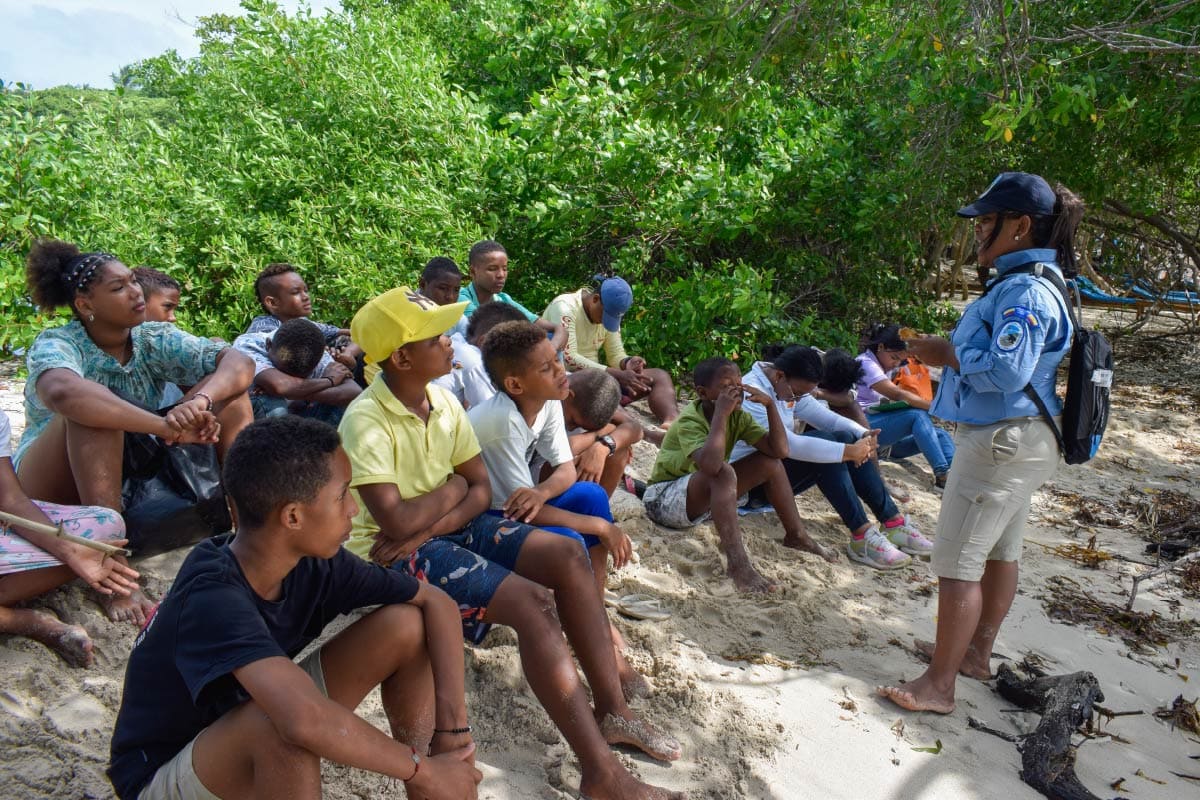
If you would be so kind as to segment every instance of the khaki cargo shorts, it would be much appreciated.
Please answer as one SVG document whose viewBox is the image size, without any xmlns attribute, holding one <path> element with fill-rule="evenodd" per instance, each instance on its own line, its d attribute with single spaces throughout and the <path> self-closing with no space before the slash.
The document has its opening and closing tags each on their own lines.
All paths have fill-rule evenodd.
<svg viewBox="0 0 1200 800">
<path fill-rule="evenodd" d="M 1019 561 L 1032 495 L 1056 470 L 1060 457 L 1054 433 L 1042 418 L 1018 418 L 983 426 L 958 424 L 955 439 L 956 451 L 944 492 L 932 558 L 932 570 L 940 577 L 969 581 L 980 581 L 987 561 Z"/>
</svg>

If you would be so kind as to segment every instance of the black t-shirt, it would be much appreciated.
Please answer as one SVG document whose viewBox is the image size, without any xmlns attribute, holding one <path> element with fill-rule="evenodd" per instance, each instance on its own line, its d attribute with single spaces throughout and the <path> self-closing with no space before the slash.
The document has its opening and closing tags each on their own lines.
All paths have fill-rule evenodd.
<svg viewBox="0 0 1200 800">
<path fill-rule="evenodd" d="M 112 738 L 109 777 L 121 800 L 133 800 L 156 772 L 204 728 L 250 697 L 232 675 L 233 670 L 262 659 L 280 656 L 292 658 L 320 635 L 325 626 L 339 615 L 364 606 L 409 602 L 415 594 L 419 583 L 407 574 L 373 565 L 342 549 L 331 559 L 303 558 L 284 580 L 279 601 L 268 602 L 253 592 L 228 546 L 232 535 L 210 539 L 196 546 L 185 561 L 169 591 L 135 642 L 127 667 L 122 704 Z"/>
</svg>

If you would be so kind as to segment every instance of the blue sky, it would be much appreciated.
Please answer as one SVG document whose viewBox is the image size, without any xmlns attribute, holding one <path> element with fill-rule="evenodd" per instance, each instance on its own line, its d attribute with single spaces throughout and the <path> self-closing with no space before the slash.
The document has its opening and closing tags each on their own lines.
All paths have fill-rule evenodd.
<svg viewBox="0 0 1200 800">
<path fill-rule="evenodd" d="M 237 14 L 240 10 L 238 0 L 17 0 L 0 0 L 0 80 L 7 84 L 19 81 L 39 90 L 65 84 L 112 88 L 111 75 L 127 64 L 174 49 L 186 58 L 198 54 L 198 46 L 192 31 L 197 17 L 217 13 Z M 338 5 L 337 0 L 275 0 L 290 13 L 303 4 L 317 11 Z"/>
</svg>

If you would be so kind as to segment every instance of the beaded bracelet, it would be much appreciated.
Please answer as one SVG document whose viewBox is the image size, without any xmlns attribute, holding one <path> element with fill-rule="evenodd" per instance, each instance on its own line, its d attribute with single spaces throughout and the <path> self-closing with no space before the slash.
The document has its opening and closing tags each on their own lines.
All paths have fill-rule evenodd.
<svg viewBox="0 0 1200 800">
<path fill-rule="evenodd" d="M 468 734 L 472 732 L 472 726 L 468 725 L 463 727 L 451 729 L 435 729 L 434 734 L 446 734 L 453 735 Z"/>
</svg>

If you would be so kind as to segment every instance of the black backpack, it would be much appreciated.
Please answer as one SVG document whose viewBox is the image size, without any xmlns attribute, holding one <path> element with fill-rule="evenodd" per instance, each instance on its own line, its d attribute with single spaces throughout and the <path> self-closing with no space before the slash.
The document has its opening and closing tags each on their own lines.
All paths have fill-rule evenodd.
<svg viewBox="0 0 1200 800">
<path fill-rule="evenodd" d="M 1054 270 L 1045 270 L 1042 264 L 1036 263 L 1015 268 L 1002 275 L 988 287 L 987 292 L 1006 279 L 1019 274 L 1029 274 L 1047 281 L 1058 289 L 1073 317 L 1074 333 L 1069 355 L 1067 390 L 1063 405 L 1062 426 L 1060 430 L 1045 404 L 1029 383 L 1022 390 L 1035 404 L 1054 433 L 1066 464 L 1082 464 L 1094 457 L 1100 446 L 1109 416 L 1114 363 L 1111 346 L 1102 333 L 1084 328 L 1082 321 L 1082 312 L 1077 289 L 1074 304 L 1066 282 Z"/>
</svg>

